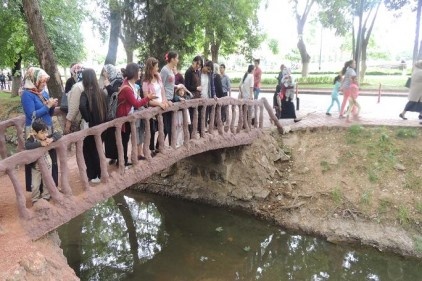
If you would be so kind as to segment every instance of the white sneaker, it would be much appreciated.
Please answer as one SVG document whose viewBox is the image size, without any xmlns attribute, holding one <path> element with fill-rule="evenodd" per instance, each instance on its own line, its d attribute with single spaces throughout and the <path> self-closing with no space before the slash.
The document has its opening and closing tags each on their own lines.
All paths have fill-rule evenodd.
<svg viewBox="0 0 422 281">
<path fill-rule="evenodd" d="M 101 183 L 101 181 L 98 177 L 94 179 L 89 180 L 91 181 L 89 182 L 96 184 Z"/>
</svg>

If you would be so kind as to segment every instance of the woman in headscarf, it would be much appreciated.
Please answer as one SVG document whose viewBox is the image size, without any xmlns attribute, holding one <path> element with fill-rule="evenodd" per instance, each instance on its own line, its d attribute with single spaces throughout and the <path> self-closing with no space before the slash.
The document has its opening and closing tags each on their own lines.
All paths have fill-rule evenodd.
<svg viewBox="0 0 422 281">
<path fill-rule="evenodd" d="M 77 64 L 73 66 L 71 71 L 74 72 L 74 76 L 77 82 L 73 85 L 71 89 L 67 95 L 68 106 L 68 110 L 66 116 L 66 121 L 64 130 L 64 134 L 71 133 L 80 130 L 81 119 L 81 115 L 79 109 L 80 97 L 84 89 L 82 82 L 82 72 L 84 68 L 81 64 Z"/>
<path fill-rule="evenodd" d="M 422 119 L 422 60 L 420 60 L 415 63 L 412 74 L 409 93 L 408 97 L 408 101 L 402 113 L 398 116 L 404 120 L 408 120 L 405 116 L 407 111 L 415 112 L 419 112 L 419 119 Z"/>
<path fill-rule="evenodd" d="M 53 133 L 53 126 L 52 117 L 54 113 L 54 108 L 58 105 L 58 100 L 54 98 L 50 98 L 48 92 L 45 90 L 47 82 L 50 77 L 43 69 L 36 67 L 31 67 L 25 72 L 23 90 L 21 97 L 21 102 L 25 116 L 25 138 L 29 137 L 31 130 L 31 126 L 34 120 L 41 118 L 48 127 L 49 136 Z M 57 159 L 55 150 L 49 150 L 52 161 L 52 173 L 56 186 L 58 183 L 58 178 Z M 26 190 L 31 192 L 31 169 L 29 165 L 25 165 Z"/>
<path fill-rule="evenodd" d="M 296 118 L 295 107 L 293 102 L 294 94 L 294 89 L 295 85 L 294 80 L 291 74 L 291 70 L 288 68 L 284 68 L 283 71 L 283 77 L 281 80 L 281 102 L 282 106 L 280 115 L 280 119 L 289 119 L 293 118 L 295 123 L 300 121 L 301 120 Z"/>
<path fill-rule="evenodd" d="M 101 75 L 103 76 L 104 90 L 107 95 L 107 102 L 110 98 L 113 93 L 118 92 L 123 82 L 123 78 L 122 74 L 115 66 L 111 64 L 106 64 L 103 68 Z M 115 134 L 115 127 L 111 127 L 106 130 L 104 134 L 105 146 L 105 154 L 107 158 L 111 159 L 109 164 L 113 164 L 117 163 L 118 155 Z"/>
</svg>

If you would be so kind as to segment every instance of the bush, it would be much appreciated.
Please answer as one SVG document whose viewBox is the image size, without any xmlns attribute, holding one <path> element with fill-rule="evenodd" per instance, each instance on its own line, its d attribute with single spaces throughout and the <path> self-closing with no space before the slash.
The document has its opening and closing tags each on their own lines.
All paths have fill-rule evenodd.
<svg viewBox="0 0 422 281">
<path fill-rule="evenodd" d="M 316 76 L 314 77 L 301 77 L 297 79 L 297 83 L 304 84 L 332 84 L 333 80 L 333 77 L 325 76 Z"/>
</svg>

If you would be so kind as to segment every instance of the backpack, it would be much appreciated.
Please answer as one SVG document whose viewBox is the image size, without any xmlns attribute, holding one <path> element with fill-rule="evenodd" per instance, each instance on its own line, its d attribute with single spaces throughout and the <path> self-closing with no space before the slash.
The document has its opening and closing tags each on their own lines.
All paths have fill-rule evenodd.
<svg viewBox="0 0 422 281">
<path fill-rule="evenodd" d="M 124 86 L 120 88 L 118 92 L 115 92 L 108 96 L 107 101 L 107 109 L 106 120 L 109 121 L 113 120 L 116 118 L 116 114 L 118 106 L 124 103 L 124 101 L 120 103 L 118 103 L 118 97 L 120 93 L 122 90 L 123 89 L 131 86 Z"/>
</svg>

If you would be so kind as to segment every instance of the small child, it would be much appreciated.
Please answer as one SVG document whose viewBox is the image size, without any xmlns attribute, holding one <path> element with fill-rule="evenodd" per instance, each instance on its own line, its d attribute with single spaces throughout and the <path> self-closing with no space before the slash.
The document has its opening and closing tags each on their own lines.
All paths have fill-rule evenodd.
<svg viewBox="0 0 422 281">
<path fill-rule="evenodd" d="M 352 81 L 351 85 L 350 86 L 350 91 L 349 106 L 346 113 L 346 121 L 349 122 L 350 122 L 349 117 L 349 115 L 355 107 L 357 108 L 357 112 L 355 113 L 353 113 L 355 119 L 359 119 L 358 118 L 361 108 L 360 104 L 357 101 L 357 100 L 359 93 L 359 88 L 356 81 Z"/>
<path fill-rule="evenodd" d="M 290 74 L 288 74 L 284 76 L 282 80 L 283 85 L 282 88 L 284 88 L 284 98 L 285 100 L 290 102 L 293 101 L 295 92 L 294 88 L 295 86 L 295 84 Z M 283 101 L 283 96 L 282 99 Z"/>
<path fill-rule="evenodd" d="M 25 143 L 25 147 L 27 150 L 34 149 L 47 146 L 51 143 L 58 140 L 62 136 L 58 133 L 54 133 L 48 137 L 48 127 L 42 119 L 36 119 L 32 124 L 32 131 Z M 50 200 L 50 195 L 48 190 L 45 185 L 43 187 L 42 194 L 40 188 L 42 184 L 42 177 L 39 166 L 37 162 L 30 163 L 32 175 L 32 203 L 36 202 L 42 198 L 46 200 Z M 51 173 L 52 164 L 52 160 L 48 151 L 44 154 L 44 158 L 47 164 L 49 170 Z"/>
<path fill-rule="evenodd" d="M 337 103 L 339 113 L 340 111 L 340 105 L 339 98 L 338 100 L 341 84 L 341 83 L 343 79 L 341 75 L 337 75 L 334 79 L 334 83 L 333 81 L 334 86 L 332 90 L 331 97 L 332 99 L 331 104 L 327 110 L 326 115 L 331 116 L 331 115 L 330 111 L 335 102 L 336 103 Z"/>
<path fill-rule="evenodd" d="M 179 110 L 177 114 L 176 131 L 177 140 L 176 144 L 177 148 L 183 144 L 183 138 L 182 134 L 183 130 L 183 110 Z M 185 88 L 181 87 L 176 90 L 173 101 L 175 102 L 179 102 L 184 101 L 191 98 L 190 97 L 190 96 L 186 94 Z M 191 123 L 189 114 L 187 115 L 188 119 L 188 124 L 190 124 Z"/>
</svg>

